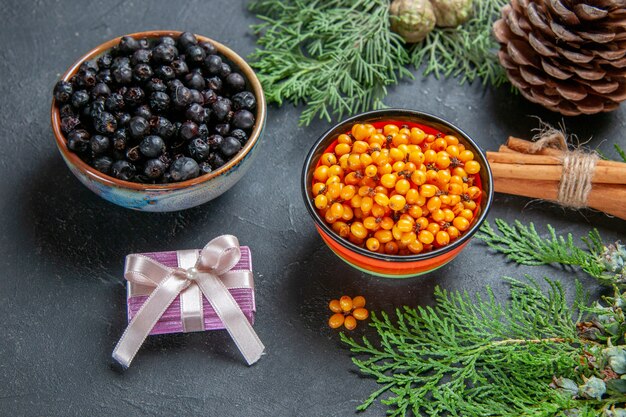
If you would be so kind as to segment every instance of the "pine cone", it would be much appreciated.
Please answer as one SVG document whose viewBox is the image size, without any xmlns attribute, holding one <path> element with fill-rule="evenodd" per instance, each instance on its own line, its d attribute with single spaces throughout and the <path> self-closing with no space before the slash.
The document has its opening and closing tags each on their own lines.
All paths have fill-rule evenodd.
<svg viewBox="0 0 626 417">
<path fill-rule="evenodd" d="M 494 23 L 494 33 L 501 46 L 499 60 L 506 70 L 511 83 L 529 100 L 564 115 L 591 114 L 615 110 L 621 101 L 626 100 L 626 0 L 589 0 L 584 2 L 573 0 L 511 0 L 510 4 L 502 8 L 502 18 Z"/>
</svg>

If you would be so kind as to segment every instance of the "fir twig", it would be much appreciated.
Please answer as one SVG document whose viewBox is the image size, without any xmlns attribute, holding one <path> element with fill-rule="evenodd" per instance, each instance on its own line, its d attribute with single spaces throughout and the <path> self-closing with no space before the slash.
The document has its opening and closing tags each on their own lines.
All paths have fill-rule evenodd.
<svg viewBox="0 0 626 417">
<path fill-rule="evenodd" d="M 466 293 L 448 292 L 439 288 L 435 290 L 436 305 L 432 307 L 405 308 L 396 312 L 396 319 L 392 320 L 387 314 L 372 315 L 371 326 L 375 328 L 381 343 L 375 345 L 366 338 L 359 342 L 342 334 L 341 338 L 357 356 L 352 360 L 362 373 L 376 379 L 382 387 L 370 395 L 358 409 L 364 410 L 375 401 L 388 394 L 381 402 L 390 407 L 388 414 L 392 416 L 424 415 L 485 416 L 553 416 L 560 410 L 572 409 L 574 401 L 547 386 L 554 375 L 576 378 L 575 371 L 583 345 L 589 343 L 578 338 L 575 323 L 580 317 L 577 307 L 569 307 L 560 284 L 546 279 L 549 289 L 545 294 L 536 282 L 508 279 L 511 286 L 511 302 L 505 305 L 496 301 L 493 292 L 488 288 L 487 298 L 471 297 Z M 582 301 L 582 292 L 579 285 L 576 304 Z"/>
<path fill-rule="evenodd" d="M 595 229 L 582 239 L 587 246 L 587 250 L 583 250 L 576 245 L 571 234 L 564 236 L 558 236 L 552 226 L 547 225 L 548 233 L 547 237 L 540 236 L 532 222 L 527 226 L 518 221 L 511 225 L 500 219 L 495 219 L 497 231 L 492 228 L 489 222 L 485 222 L 477 236 L 491 248 L 506 255 L 509 260 L 526 265 L 534 265 L 557 264 L 580 267 L 583 271 L 597 279 L 603 280 L 605 270 L 598 261 L 598 256 L 603 250 L 603 243 L 597 230 Z"/>
<path fill-rule="evenodd" d="M 425 74 L 433 73 L 437 76 L 456 76 L 463 82 L 481 78 L 484 84 L 500 85 L 506 78 L 495 54 L 497 46 L 491 34 L 492 24 L 506 0 L 474 0 L 474 18 L 457 28 L 436 29 L 423 41 L 412 46 L 406 45 L 400 36 L 390 31 L 389 12 L 389 0 L 252 0 L 250 10 L 257 14 L 262 23 L 251 27 L 258 37 L 259 48 L 249 57 L 265 89 L 268 101 L 281 105 L 286 101 L 306 105 L 299 122 L 306 125 L 317 117 L 328 120 L 359 112 L 383 107 L 388 86 L 397 84 L 400 78 L 414 78 L 407 66 L 411 63 L 418 67 L 424 66 Z"/>
<path fill-rule="evenodd" d="M 501 9 L 507 4 L 509 0 L 475 0 L 474 5 L 474 13 L 472 18 L 461 26 L 457 28 L 437 29 L 432 32 L 421 42 L 411 47 L 411 60 L 414 66 L 418 68 L 423 67 L 425 76 L 432 73 L 437 77 L 459 77 L 461 83 L 473 81 L 480 78 L 484 85 L 489 84 L 497 86 L 508 81 L 504 69 L 499 63 L 496 53 L 498 46 L 492 34 L 492 24 L 500 15 Z"/>
<path fill-rule="evenodd" d="M 614 144 L 614 147 L 617 152 L 621 158 L 623 162 L 626 162 L 626 153 L 618 144 Z"/>
</svg>

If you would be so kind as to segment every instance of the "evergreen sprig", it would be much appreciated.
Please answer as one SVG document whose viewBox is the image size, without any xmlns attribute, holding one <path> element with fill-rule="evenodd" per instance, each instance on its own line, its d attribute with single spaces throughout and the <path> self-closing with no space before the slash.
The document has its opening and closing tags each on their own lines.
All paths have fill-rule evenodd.
<svg viewBox="0 0 626 417">
<path fill-rule="evenodd" d="M 328 120 L 363 111 L 384 107 L 383 99 L 387 93 L 387 87 L 396 84 L 403 77 L 414 78 L 407 65 L 423 66 L 426 74 L 433 73 L 437 76 L 458 76 L 461 82 L 482 79 L 484 84 L 500 85 L 506 78 L 495 54 L 497 46 L 491 34 L 491 26 L 506 0 L 475 0 L 474 18 L 457 28 L 436 29 L 423 41 L 412 46 L 406 45 L 401 37 L 391 31 L 389 19 L 389 0 L 253 0 L 249 7 L 263 22 L 251 28 L 258 37 L 259 48 L 249 57 L 264 87 L 268 100 L 280 105 L 285 101 L 306 105 L 300 119 L 301 124 L 307 125 L 317 117 Z"/>
<path fill-rule="evenodd" d="M 547 225 L 548 232 L 547 237 L 542 237 L 537 231 L 533 223 L 525 225 L 516 220 L 512 225 L 501 219 L 495 219 L 497 231 L 490 226 L 489 222 L 485 222 L 477 236 L 493 249 L 506 255 L 508 259 L 523 265 L 534 265 L 557 264 L 580 267 L 583 271 L 595 278 L 601 280 L 605 278 L 605 269 L 598 260 L 599 255 L 603 252 L 604 246 L 601 238 L 596 228 L 590 232 L 582 239 L 586 246 L 586 251 L 576 245 L 572 235 L 558 236 L 552 226 Z"/>
<path fill-rule="evenodd" d="M 554 375 L 577 378 L 576 368 L 587 342 L 578 338 L 575 324 L 580 318 L 579 309 L 568 305 L 561 284 L 546 279 L 549 289 L 545 294 L 536 282 L 529 278 L 527 282 L 507 279 L 511 286 L 511 300 L 507 305 L 497 302 L 492 291 L 488 289 L 486 298 L 472 297 L 466 293 L 448 292 L 439 288 L 435 290 L 436 305 L 432 307 L 405 308 L 397 311 L 394 321 L 387 314 L 373 315 L 371 324 L 377 331 L 379 343 L 375 345 L 366 338 L 359 342 L 342 334 L 341 338 L 356 356 L 353 361 L 362 373 L 375 378 L 381 386 L 357 409 L 364 410 L 383 395 L 390 394 L 380 402 L 390 407 L 388 413 L 392 416 L 440 416 L 444 415 L 465 416 L 555 416 L 559 410 L 572 409 L 577 402 L 548 386 Z M 576 304 L 582 301 L 582 289 L 578 286 Z"/>
</svg>

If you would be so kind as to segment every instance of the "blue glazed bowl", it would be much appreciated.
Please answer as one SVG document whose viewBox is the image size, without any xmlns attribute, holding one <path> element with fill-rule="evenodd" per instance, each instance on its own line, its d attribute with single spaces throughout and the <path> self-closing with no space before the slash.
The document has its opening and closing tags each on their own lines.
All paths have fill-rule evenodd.
<svg viewBox="0 0 626 417">
<path fill-rule="evenodd" d="M 165 184 L 143 184 L 120 180 L 102 173 L 90 166 L 68 149 L 66 139 L 60 129 L 61 121 L 58 109 L 53 98 L 51 114 L 51 122 L 58 149 L 70 170 L 85 186 L 98 195 L 108 201 L 127 208 L 143 211 L 160 212 L 183 210 L 205 203 L 219 196 L 240 180 L 250 167 L 263 131 L 266 119 L 266 104 L 262 87 L 254 72 L 243 58 L 225 46 L 211 39 L 196 35 L 199 40 L 212 42 L 220 54 L 243 73 L 251 90 L 255 95 L 257 103 L 255 124 L 248 140 L 239 153 L 217 170 L 210 173 L 187 181 Z M 76 73 L 83 62 L 97 57 L 119 43 L 121 36 L 102 44 L 89 52 L 68 69 L 61 79 L 67 81 Z M 136 38 L 156 38 L 162 36 L 178 37 L 181 32 L 175 31 L 148 31 L 127 35 Z"/>
</svg>

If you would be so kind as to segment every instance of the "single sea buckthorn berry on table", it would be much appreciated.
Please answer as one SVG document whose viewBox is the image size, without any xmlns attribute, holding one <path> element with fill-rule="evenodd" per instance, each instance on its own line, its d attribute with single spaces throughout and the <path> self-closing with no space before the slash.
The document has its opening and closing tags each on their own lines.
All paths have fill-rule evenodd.
<svg viewBox="0 0 626 417">
<path fill-rule="evenodd" d="M 345 319 L 344 315 L 340 313 L 336 313 L 331 316 L 328 323 L 329 327 L 333 328 L 334 329 L 341 327 L 344 323 Z"/>
<path fill-rule="evenodd" d="M 337 313 L 341 313 L 342 311 L 339 300 L 335 299 L 334 299 L 329 302 L 329 307 L 332 312 Z"/>
<path fill-rule="evenodd" d="M 362 307 L 357 307 L 359 308 L 355 308 L 352 314 L 355 319 L 360 320 L 360 321 L 365 320 L 369 317 L 369 313 L 368 310 Z"/>
<path fill-rule="evenodd" d="M 352 298 L 348 296 L 344 295 L 339 300 L 340 306 L 342 310 L 342 311 L 347 312 L 351 311 L 353 307 L 353 305 Z"/>
<path fill-rule="evenodd" d="M 366 303 L 366 301 L 365 297 L 358 295 L 360 296 L 357 296 L 353 297 L 352 302 L 353 300 L 353 306 L 355 309 L 365 307 Z"/>
<path fill-rule="evenodd" d="M 356 319 L 351 315 L 347 315 L 349 316 L 346 316 L 343 323 L 346 329 L 350 330 L 354 330 L 356 328 L 357 324 Z"/>
</svg>

